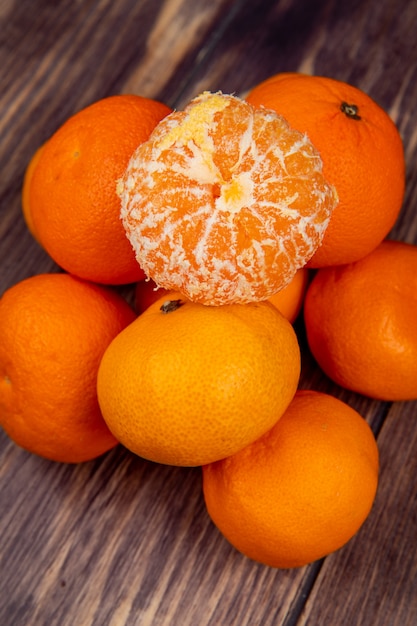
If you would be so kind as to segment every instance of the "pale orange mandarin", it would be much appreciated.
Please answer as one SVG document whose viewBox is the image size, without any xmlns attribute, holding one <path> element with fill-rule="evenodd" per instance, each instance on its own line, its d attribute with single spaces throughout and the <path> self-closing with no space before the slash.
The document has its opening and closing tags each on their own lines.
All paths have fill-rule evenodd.
<svg viewBox="0 0 417 626">
<path fill-rule="evenodd" d="M 131 451 L 152 461 L 173 465 L 196 466 L 222 458 L 237 451 L 260 436 L 278 420 L 290 402 L 297 388 L 300 372 L 300 352 L 296 335 L 291 325 L 276 308 L 267 302 L 242 305 L 206 306 L 181 299 L 181 295 L 177 293 L 160 299 L 149 307 L 131 324 L 114 339 L 105 352 L 98 372 L 98 397 L 103 416 L 114 436 Z"/>
</svg>

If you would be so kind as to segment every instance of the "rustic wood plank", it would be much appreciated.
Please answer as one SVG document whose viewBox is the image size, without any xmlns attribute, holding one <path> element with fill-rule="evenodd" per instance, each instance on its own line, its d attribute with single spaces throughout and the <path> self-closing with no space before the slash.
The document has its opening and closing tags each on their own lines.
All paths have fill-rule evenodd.
<svg viewBox="0 0 417 626">
<path fill-rule="evenodd" d="M 300 0 L 260 0 L 245 5 L 225 31 L 215 46 L 202 56 L 198 70 L 180 98 L 181 105 L 198 92 L 205 89 L 216 89 L 243 94 L 258 82 L 277 72 L 294 71 L 326 75 L 349 82 L 363 89 L 388 110 L 395 105 L 394 119 L 400 122 L 400 129 L 416 136 L 411 113 L 415 104 L 416 48 L 412 33 L 415 27 L 415 5 L 405 0 L 380 0 L 382 2 L 354 0 L 348 3 L 340 3 L 323 0 L 311 3 Z"/>
<path fill-rule="evenodd" d="M 303 569 L 285 572 L 254 564 L 234 551 L 212 525 L 205 511 L 201 490 L 200 470 L 160 466 L 140 459 L 119 448 L 99 460 L 74 467 L 45 461 L 34 457 L 6 442 L 0 476 L 2 488 L 1 553 L 2 584 L 0 608 L 0 623 L 57 626 L 121 624 L 183 625 L 210 624 L 250 625 L 255 623 L 274 624 L 278 615 L 284 616 L 292 596 L 291 589 L 297 589 L 305 574 Z"/>
<path fill-rule="evenodd" d="M 306 348 L 301 319 L 297 324 L 304 353 L 301 386 L 324 390 L 344 399 L 364 415 L 378 435 L 382 466 L 380 491 L 373 511 L 357 537 L 335 555 L 300 570 L 281 571 L 263 567 L 238 554 L 217 532 L 205 512 L 198 469 L 164 467 L 141 460 L 120 447 L 94 462 L 74 466 L 51 463 L 20 450 L 0 431 L 0 624 L 7 626 L 188 626 L 247 626 L 375 624 L 412 626 L 416 613 L 416 561 L 413 549 L 416 533 L 415 447 L 417 403 L 380 403 L 340 389 L 320 372 Z M 30 236 L 21 217 L 20 190 L 24 169 L 35 148 L 70 114 L 96 99 L 114 93 L 133 92 L 161 99 L 172 106 L 181 106 L 205 88 L 243 94 L 255 83 L 278 71 L 304 71 L 341 78 L 365 90 L 389 111 L 403 135 L 408 166 L 406 200 L 392 236 L 417 244 L 416 183 L 417 132 L 414 121 L 417 99 L 417 49 L 415 45 L 416 3 L 396 0 L 338 2 L 298 0 L 194 0 L 133 0 L 31 1 L 3 0 L 0 9 L 0 292 L 26 275 L 58 269 Z"/>
</svg>

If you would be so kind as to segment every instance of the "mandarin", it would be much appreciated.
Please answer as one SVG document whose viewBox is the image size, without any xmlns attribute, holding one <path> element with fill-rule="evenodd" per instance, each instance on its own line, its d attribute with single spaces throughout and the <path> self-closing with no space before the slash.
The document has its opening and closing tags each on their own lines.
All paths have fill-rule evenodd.
<svg viewBox="0 0 417 626">
<path fill-rule="evenodd" d="M 284 116 L 293 127 L 306 134 L 318 150 L 323 161 L 323 172 L 327 180 L 336 187 L 339 203 L 333 213 L 322 243 L 310 260 L 308 265 L 315 268 L 353 262 L 371 252 L 387 235 L 396 221 L 403 202 L 405 187 L 405 161 L 402 141 L 396 126 L 389 116 L 377 103 L 361 90 L 349 84 L 331 78 L 294 73 L 282 73 L 271 77 L 253 88 L 246 97 L 247 101 L 256 106 L 263 106 Z"/>
<path fill-rule="evenodd" d="M 43 144 L 37 148 L 37 149 L 32 156 L 25 171 L 22 187 L 22 195 L 21 197 L 23 216 L 29 231 L 39 244 L 39 239 L 35 231 L 35 227 L 34 226 L 30 208 L 29 195 L 29 190 L 31 185 L 33 174 L 37 166 L 41 154 L 43 150 L 44 144 Z"/>
<path fill-rule="evenodd" d="M 137 260 L 147 275 L 163 288 L 177 290 L 190 300 L 209 305 L 217 305 L 264 300 L 284 287 L 313 254 L 321 242 L 337 199 L 335 191 L 323 178 L 321 158 L 307 137 L 289 127 L 286 121 L 272 111 L 258 110 L 239 98 L 225 94 L 205 92 L 193 100 L 183 111 L 175 111 L 158 124 L 148 141 L 143 143 L 133 155 L 118 188 L 122 204 L 121 214 L 127 235 L 136 253 Z"/>
<path fill-rule="evenodd" d="M 98 374 L 98 397 L 103 416 L 114 435 L 123 445 L 136 454 L 149 460 L 170 465 L 196 466 L 213 461 L 234 453 L 264 433 L 279 419 L 295 393 L 300 375 L 300 352 L 296 335 L 290 323 L 269 302 L 210 307 L 184 300 L 178 292 L 168 300 L 164 297 L 154 303 L 112 341 L 102 359 Z"/>
<path fill-rule="evenodd" d="M 146 279 L 138 282 L 135 287 L 134 294 L 135 311 L 139 314 L 145 311 L 148 307 L 162 297 L 169 299 L 169 295 L 176 292 L 166 290 L 158 287 L 152 279 Z"/>
<path fill-rule="evenodd" d="M 291 323 L 294 323 L 298 316 L 302 308 L 304 299 L 308 284 L 310 272 L 307 268 L 303 267 L 298 270 L 289 284 L 275 294 L 269 297 L 269 302 L 273 304 Z"/>
<path fill-rule="evenodd" d="M 172 110 L 160 102 L 134 95 L 118 95 L 99 100 L 71 116 L 46 142 L 40 154 L 28 165 L 34 170 L 29 172 L 24 190 L 24 210 L 26 216 L 30 215 L 30 228 L 43 247 L 56 263 L 68 272 L 90 281 L 107 284 L 118 284 L 134 282 L 145 276 L 135 260 L 134 253 L 127 239 L 119 217 L 120 209 L 116 188 L 116 181 L 123 173 L 133 152 L 141 142 L 147 140 L 154 126 Z"/>
<path fill-rule="evenodd" d="M 98 405 L 96 389 L 96 380 L 99 362 L 110 341 L 135 318 L 134 313 L 122 297 L 109 289 L 91 284 L 66 274 L 41 274 L 24 280 L 9 288 L 0 299 L 0 424 L 12 440 L 26 450 L 51 460 L 72 463 L 76 463 L 92 459 L 111 449 L 118 443 L 105 424 Z"/>
<path fill-rule="evenodd" d="M 290 568 L 303 566 L 337 550 L 353 537 L 368 516 L 376 494 L 378 479 L 378 451 L 376 441 L 368 424 L 356 411 L 340 400 L 326 394 L 310 391 L 298 391 L 284 414 L 272 429 L 253 443 L 231 457 L 203 467 L 203 492 L 209 516 L 220 531 L 235 548 L 250 558 L 272 567 Z"/>
<path fill-rule="evenodd" d="M 272 296 L 268 300 L 292 323 L 296 320 L 301 310 L 309 278 L 309 270 L 305 268 L 300 268 L 296 273 L 288 285 Z M 158 287 L 152 279 L 138 281 L 135 290 L 135 308 L 138 314 L 142 313 L 145 310 L 154 302 L 164 296 L 168 298 L 172 292 Z"/>
<path fill-rule="evenodd" d="M 332 268 L 320 268 L 308 288 L 304 305 L 304 315 L 308 344 L 315 359 L 326 374 L 339 385 L 348 389 L 377 399 L 392 401 L 417 399 L 417 246 L 397 241 L 386 240 L 366 257 L 354 263 Z"/>
</svg>

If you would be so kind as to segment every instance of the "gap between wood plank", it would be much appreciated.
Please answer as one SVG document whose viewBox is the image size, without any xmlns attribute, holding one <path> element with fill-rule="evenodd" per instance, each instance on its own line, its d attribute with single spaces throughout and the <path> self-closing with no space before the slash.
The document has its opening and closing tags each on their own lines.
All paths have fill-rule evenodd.
<svg viewBox="0 0 417 626">
<path fill-rule="evenodd" d="M 380 406 L 380 410 L 377 415 L 373 416 L 371 427 L 375 437 L 377 439 L 379 434 L 388 415 L 389 414 L 393 404 L 393 402 L 386 402 Z"/>
<path fill-rule="evenodd" d="M 297 623 L 312 589 L 318 577 L 324 562 L 324 558 L 311 564 L 309 571 L 305 577 L 296 594 L 294 600 L 289 609 L 282 626 L 296 626 Z"/>
<path fill-rule="evenodd" d="M 190 71 L 185 79 L 181 82 L 179 87 L 173 97 L 171 106 L 175 108 L 177 104 L 181 101 L 183 93 L 187 90 L 189 86 L 194 80 L 206 58 L 210 55 L 230 25 L 243 7 L 247 4 L 248 0 L 239 0 L 236 2 L 232 3 L 232 6 L 224 19 L 222 19 L 220 24 L 208 38 L 207 43 L 197 56 L 197 60 L 194 68 Z"/>
</svg>

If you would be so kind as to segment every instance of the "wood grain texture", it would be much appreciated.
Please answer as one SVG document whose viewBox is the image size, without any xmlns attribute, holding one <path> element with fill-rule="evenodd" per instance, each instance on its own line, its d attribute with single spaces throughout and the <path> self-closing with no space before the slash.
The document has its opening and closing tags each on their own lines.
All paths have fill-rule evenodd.
<svg viewBox="0 0 417 626">
<path fill-rule="evenodd" d="M 48 462 L 20 450 L 0 431 L 0 626 L 412 626 L 417 623 L 417 488 L 416 483 L 417 403 L 381 403 L 336 387 L 318 368 L 307 349 L 301 319 L 296 323 L 303 352 L 301 387 L 323 390 L 343 399 L 365 416 L 377 435 L 381 458 L 380 488 L 371 515 L 355 538 L 338 552 L 317 563 L 295 570 L 275 570 L 252 562 L 235 551 L 219 534 L 205 514 L 199 469 L 172 468 L 149 463 L 119 447 L 97 460 L 76 466 Z M 115 93 L 136 93 L 160 99 L 177 108 L 204 89 L 244 94 L 253 84 L 278 71 L 302 71 L 340 78 L 365 90 L 391 114 L 402 134 L 407 162 L 407 191 L 403 209 L 390 237 L 417 244 L 417 47 L 415 43 L 417 3 L 404 0 L 353 0 L 348 4 L 330 0 L 139 0 L 33 0 L 1 0 L 0 13 L 0 293 L 27 275 L 59 269 L 31 238 L 22 219 L 20 193 L 24 170 L 35 149 L 72 113 L 96 99 Z"/>
</svg>

